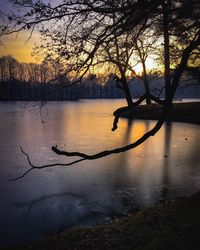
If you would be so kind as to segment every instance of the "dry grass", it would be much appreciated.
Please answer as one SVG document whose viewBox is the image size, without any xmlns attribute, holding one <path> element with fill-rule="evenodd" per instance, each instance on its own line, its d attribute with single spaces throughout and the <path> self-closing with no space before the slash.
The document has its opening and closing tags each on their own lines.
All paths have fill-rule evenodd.
<svg viewBox="0 0 200 250">
<path fill-rule="evenodd" d="M 130 249 L 155 250 L 160 249 L 165 250 L 194 250 L 199 249 L 200 243 L 200 192 L 189 198 L 181 198 L 171 201 L 160 203 L 151 208 L 145 209 L 133 215 L 118 219 L 110 224 L 95 226 L 91 228 L 78 228 L 70 231 L 66 231 L 60 234 L 41 239 L 41 240 L 25 246 L 16 247 L 11 249 L 46 249 L 50 250 L 57 249 L 75 250 L 92 249 L 100 250 L 105 249 L 115 249 L 123 250 Z"/>
</svg>

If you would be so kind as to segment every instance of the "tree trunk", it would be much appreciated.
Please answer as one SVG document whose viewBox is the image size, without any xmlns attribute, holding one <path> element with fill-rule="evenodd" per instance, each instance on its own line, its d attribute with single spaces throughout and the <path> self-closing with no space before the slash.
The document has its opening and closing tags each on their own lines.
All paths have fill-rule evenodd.
<svg viewBox="0 0 200 250">
<path fill-rule="evenodd" d="M 163 25 L 164 43 L 164 63 L 165 71 L 164 75 L 165 81 L 165 105 L 168 110 L 171 107 L 172 103 L 170 99 L 171 92 L 170 79 L 170 58 L 169 39 L 169 29 L 168 10 L 168 3 L 164 0 L 163 3 L 162 7 L 163 9 Z"/>
<path fill-rule="evenodd" d="M 190 55 L 190 53 L 200 45 L 200 30 L 199 30 L 196 35 L 194 40 L 183 50 L 183 52 L 180 63 L 176 69 L 173 75 L 171 89 L 169 97 L 169 101 L 171 101 L 172 102 L 179 84 L 180 80 L 181 77 L 183 73 L 187 66 Z"/>
<path fill-rule="evenodd" d="M 121 84 L 122 84 L 125 96 L 128 106 L 132 106 L 133 103 L 132 98 L 128 85 L 127 81 L 125 77 L 124 76 L 121 80 L 120 78 Z"/>
<path fill-rule="evenodd" d="M 146 102 L 147 106 L 149 104 L 151 104 L 150 91 L 149 83 L 146 70 L 146 66 L 144 61 L 142 61 L 143 73 L 143 79 L 142 77 L 144 84 L 146 97 L 145 100 L 146 98 Z"/>
</svg>

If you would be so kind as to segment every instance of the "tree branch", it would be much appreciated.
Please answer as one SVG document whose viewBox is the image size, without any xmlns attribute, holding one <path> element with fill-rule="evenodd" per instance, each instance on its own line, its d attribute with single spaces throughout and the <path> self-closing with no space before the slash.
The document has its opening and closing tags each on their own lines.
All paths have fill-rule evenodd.
<svg viewBox="0 0 200 250">
<path fill-rule="evenodd" d="M 164 120 L 163 118 L 159 120 L 154 127 L 154 128 L 147 132 L 136 141 L 123 147 L 117 148 L 110 150 L 108 150 L 102 151 L 96 154 L 90 155 L 84 153 L 78 152 L 74 152 L 62 151 L 57 148 L 57 146 L 52 146 L 52 148 L 51 148 L 53 152 L 59 155 L 63 155 L 68 157 L 72 157 L 77 156 L 82 158 L 83 159 L 88 160 L 92 160 L 97 159 L 108 156 L 108 155 L 120 153 L 134 148 L 138 146 L 148 139 L 150 136 L 154 136 L 159 130 L 162 126 L 164 122 Z"/>
<path fill-rule="evenodd" d="M 7 180 L 10 181 L 16 181 L 23 178 L 25 176 L 33 170 L 36 169 L 40 170 L 40 169 L 53 167 L 58 166 L 69 166 L 82 161 L 85 159 L 81 159 L 73 161 L 69 163 L 58 163 L 43 165 L 39 166 L 35 165 L 31 162 L 30 156 L 23 150 L 21 146 L 20 145 L 20 149 L 22 153 L 26 156 L 28 163 L 30 167 L 30 168 L 21 175 L 15 178 Z"/>
<path fill-rule="evenodd" d="M 72 152 L 62 151 L 57 148 L 57 146 L 52 146 L 52 151 L 57 154 L 69 157 L 78 157 L 82 158 L 68 163 L 59 163 L 49 164 L 38 166 L 33 164 L 31 160 L 29 155 L 23 150 L 21 146 L 20 147 L 21 152 L 26 156 L 30 168 L 21 175 L 16 177 L 17 178 L 10 179 L 7 181 L 16 181 L 20 179 L 21 179 L 32 171 L 36 169 L 39 170 L 52 167 L 59 166 L 70 166 L 85 160 L 93 160 L 105 157 L 114 154 L 116 154 L 124 152 L 134 148 L 145 142 L 150 136 L 154 136 L 160 129 L 162 126 L 164 122 L 164 115 L 163 118 L 159 120 L 153 128 L 147 132 L 136 141 L 123 147 L 115 148 L 116 149 L 102 151 L 98 153 L 91 155 L 86 154 L 81 152 Z"/>
</svg>

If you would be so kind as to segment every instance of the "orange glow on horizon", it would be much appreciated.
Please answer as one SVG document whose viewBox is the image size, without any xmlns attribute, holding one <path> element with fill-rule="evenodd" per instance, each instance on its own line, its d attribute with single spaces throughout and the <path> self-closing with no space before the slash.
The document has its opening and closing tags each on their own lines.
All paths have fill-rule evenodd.
<svg viewBox="0 0 200 250">
<path fill-rule="evenodd" d="M 18 33 L 14 33 L 8 36 L 4 37 L 3 41 L 3 45 L 0 45 L 0 57 L 10 55 L 14 58 L 21 63 L 21 62 L 26 63 L 41 63 L 43 58 L 37 58 L 32 56 L 33 48 L 36 43 L 40 42 L 40 36 L 39 32 L 35 31 L 33 33 L 30 39 L 29 40 L 30 32 L 28 31 L 22 31 Z M 104 64 L 102 65 L 96 66 L 94 70 L 93 68 L 93 73 L 102 76 L 100 75 L 105 76 L 105 72 L 108 73 L 108 72 L 117 73 L 117 68 L 116 70 L 115 66 L 111 66 L 108 64 Z M 151 57 L 149 57 L 146 61 L 146 66 L 147 72 L 148 72 L 153 69 L 158 68 L 158 66 L 155 60 Z M 133 67 L 133 69 L 138 75 L 142 74 L 143 68 L 142 70 L 142 65 L 143 64 L 139 63 L 137 65 Z"/>
<path fill-rule="evenodd" d="M 3 45 L 0 46 L 0 56 L 5 56 L 10 55 L 16 59 L 17 61 L 27 63 L 39 63 L 41 62 L 30 54 L 34 51 L 33 50 L 34 45 L 39 39 L 39 34 L 40 33 L 36 32 L 33 33 L 31 38 L 29 40 L 30 33 L 23 31 L 24 32 L 20 32 L 17 34 L 12 34 L 8 36 L 3 39 Z"/>
</svg>

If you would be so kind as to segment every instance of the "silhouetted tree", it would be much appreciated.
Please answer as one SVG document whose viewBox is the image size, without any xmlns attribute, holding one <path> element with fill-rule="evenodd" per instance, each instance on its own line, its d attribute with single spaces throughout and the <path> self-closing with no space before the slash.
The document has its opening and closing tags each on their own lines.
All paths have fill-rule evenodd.
<svg viewBox="0 0 200 250">
<path fill-rule="evenodd" d="M 118 0 L 107 1 L 101 0 L 97 1 L 89 0 L 65 0 L 58 4 L 51 5 L 41 1 L 23 0 L 13 0 L 13 2 L 22 12 L 3 16 L 5 25 L 1 25 L 1 35 L 8 34 L 26 29 L 30 30 L 31 34 L 38 24 L 42 24 L 41 31 L 45 39 L 50 40 L 50 48 L 53 50 L 48 50 L 48 47 L 44 47 L 44 51 L 51 59 L 52 53 L 55 53 L 55 59 L 65 66 L 68 72 L 70 72 L 69 79 L 80 77 L 80 81 L 92 66 L 98 62 L 98 55 L 104 44 L 118 41 L 120 37 L 127 33 L 136 29 L 140 26 L 144 29 L 149 20 L 155 20 L 150 28 L 155 29 L 163 40 L 163 50 L 165 74 L 165 91 L 166 95 L 164 103 L 164 113 L 154 128 L 145 134 L 136 142 L 121 148 L 101 152 L 95 155 L 88 155 L 78 152 L 66 152 L 61 151 L 56 147 L 51 147 L 55 153 L 67 156 L 79 156 L 81 159 L 71 163 L 72 164 L 85 160 L 95 159 L 106 156 L 113 153 L 117 153 L 125 151 L 135 147 L 142 143 L 149 137 L 153 135 L 159 130 L 167 116 L 172 105 L 173 99 L 182 76 L 187 67 L 193 52 L 199 49 L 200 42 L 199 17 L 200 4 L 198 0 L 180 0 L 176 1 L 164 0 Z M 179 37 L 184 44 L 181 53 L 172 73 L 171 68 L 171 61 L 170 57 L 172 41 L 178 41 Z M 51 165 L 37 167 L 32 164 L 28 156 L 27 157 L 32 168 L 29 171 L 35 168 L 51 167 Z M 45 22 L 51 22 L 53 28 L 45 27 Z M 186 34 L 192 34 L 185 42 L 184 38 Z M 130 102 L 128 108 L 132 107 Z M 79 81 L 75 80 L 72 84 Z M 114 125 L 116 126 L 117 120 Z"/>
</svg>

